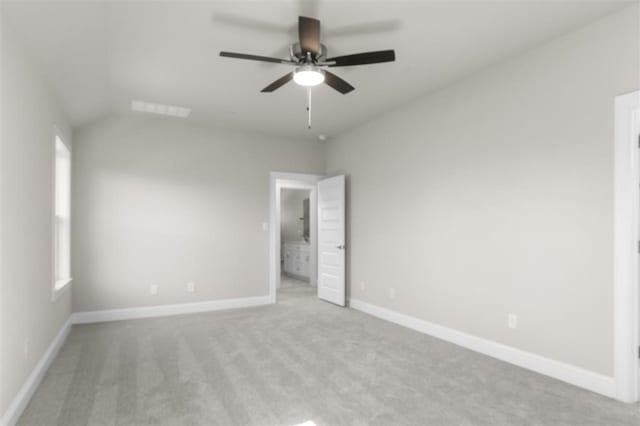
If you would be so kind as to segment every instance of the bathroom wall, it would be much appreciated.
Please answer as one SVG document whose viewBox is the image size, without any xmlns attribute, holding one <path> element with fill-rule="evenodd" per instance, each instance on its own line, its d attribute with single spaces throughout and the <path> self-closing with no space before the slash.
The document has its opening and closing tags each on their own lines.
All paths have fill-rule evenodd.
<svg viewBox="0 0 640 426">
<path fill-rule="evenodd" d="M 281 191 L 281 243 L 288 241 L 303 241 L 303 221 L 299 219 L 303 218 L 303 200 L 309 197 L 309 191 L 307 190 L 282 188 Z"/>
</svg>

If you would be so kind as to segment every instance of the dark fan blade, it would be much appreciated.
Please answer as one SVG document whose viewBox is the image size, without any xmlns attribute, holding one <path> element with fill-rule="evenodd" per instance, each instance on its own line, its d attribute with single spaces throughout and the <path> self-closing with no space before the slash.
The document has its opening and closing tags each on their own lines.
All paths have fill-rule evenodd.
<svg viewBox="0 0 640 426">
<path fill-rule="evenodd" d="M 297 65 L 297 63 L 292 61 L 283 59 L 268 57 L 253 55 L 238 53 L 222 51 L 219 56 L 234 58 L 250 60 L 282 64 Z"/>
<path fill-rule="evenodd" d="M 329 67 L 342 66 L 349 66 L 371 64 L 395 61 L 395 54 L 394 50 L 385 50 L 383 51 L 374 51 L 342 56 L 326 59 L 326 62 L 336 62 Z"/>
<path fill-rule="evenodd" d="M 347 82 L 336 75 L 332 73 L 324 70 L 325 78 L 324 83 L 343 94 L 348 93 L 356 89 Z"/>
<path fill-rule="evenodd" d="M 299 41 L 302 52 L 307 53 L 305 52 L 317 53 L 320 49 L 320 21 L 316 19 L 300 16 L 299 17 L 298 27 L 299 33 Z"/>
<path fill-rule="evenodd" d="M 285 75 L 272 83 L 260 91 L 263 92 L 272 92 L 277 89 L 279 88 L 293 79 L 293 72 L 292 72 Z"/>
</svg>

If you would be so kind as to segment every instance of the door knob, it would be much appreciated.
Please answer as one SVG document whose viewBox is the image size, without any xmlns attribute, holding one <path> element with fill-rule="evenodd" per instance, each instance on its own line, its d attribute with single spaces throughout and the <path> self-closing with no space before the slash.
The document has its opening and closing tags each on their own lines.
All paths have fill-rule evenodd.
<svg viewBox="0 0 640 426">
<path fill-rule="evenodd" d="M 345 249 L 345 246 L 343 245 L 339 245 L 338 244 L 337 249 L 341 250 Z"/>
</svg>

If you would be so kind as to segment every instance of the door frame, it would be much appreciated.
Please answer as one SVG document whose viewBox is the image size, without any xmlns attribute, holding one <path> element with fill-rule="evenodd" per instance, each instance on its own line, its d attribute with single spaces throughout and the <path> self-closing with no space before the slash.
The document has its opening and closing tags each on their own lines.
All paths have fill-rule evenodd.
<svg viewBox="0 0 640 426">
<path fill-rule="evenodd" d="M 280 262 L 281 252 L 280 218 L 281 214 L 280 196 L 281 188 L 310 190 L 310 282 L 311 286 L 317 286 L 317 182 L 322 179 L 323 175 L 279 172 L 270 172 L 270 216 L 269 269 L 269 298 L 271 303 L 276 303 L 276 294 L 280 284 L 281 268 Z"/>
<path fill-rule="evenodd" d="M 640 128 L 640 111 L 640 90 L 615 97 L 615 139 L 614 162 L 614 378 L 616 399 L 626 402 L 635 402 L 639 400 L 640 392 L 640 363 L 638 357 L 640 317 L 639 262 L 638 242 L 640 238 L 639 218 L 640 208 L 640 187 L 639 142 L 636 135 Z"/>
</svg>

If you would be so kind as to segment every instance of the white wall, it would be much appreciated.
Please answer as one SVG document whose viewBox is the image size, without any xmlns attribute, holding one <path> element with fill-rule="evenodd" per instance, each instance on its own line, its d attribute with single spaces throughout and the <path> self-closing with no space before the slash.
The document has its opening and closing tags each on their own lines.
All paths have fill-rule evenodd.
<svg viewBox="0 0 640 426">
<path fill-rule="evenodd" d="M 303 241 L 303 221 L 299 219 L 302 218 L 304 213 L 303 204 L 303 200 L 310 197 L 310 191 L 306 190 L 283 188 L 281 192 L 281 243 L 283 244 L 288 241 Z"/>
<path fill-rule="evenodd" d="M 593 371 L 612 376 L 613 301 L 613 97 L 640 88 L 638 7 L 632 7 L 472 76 L 336 138 L 327 145 L 327 173 L 346 172 L 350 179 L 350 269 L 351 297 Z M 518 330 L 507 329 L 507 313 L 518 314 Z M 396 299 L 389 298 L 389 287 L 395 287 Z"/>
<path fill-rule="evenodd" d="M 322 145 L 315 142 L 289 141 L 258 134 L 199 126 L 191 122 L 138 115 L 134 117 L 116 117 L 79 129 L 75 135 L 73 163 L 75 184 L 73 198 L 74 311 L 84 311 L 191 302 L 268 295 L 268 255 L 269 234 L 261 225 L 269 220 L 269 180 L 271 171 L 320 173 L 324 167 Z M 195 282 L 196 293 L 188 293 L 185 286 L 191 281 Z M 159 285 L 159 294 L 150 296 L 149 286 Z"/>
<path fill-rule="evenodd" d="M 70 314 L 70 291 L 64 293 L 52 303 L 52 211 L 52 181 L 54 138 L 53 125 L 57 125 L 70 143 L 71 132 L 65 117 L 23 50 L 16 42 L 7 23 L 3 19 L 1 23 L 0 142 L 0 205 L 0 257 L 2 262 L 0 271 L 0 415 L 6 411 L 9 405 Z M 29 352 L 24 354 L 24 340 L 28 340 Z"/>
</svg>

